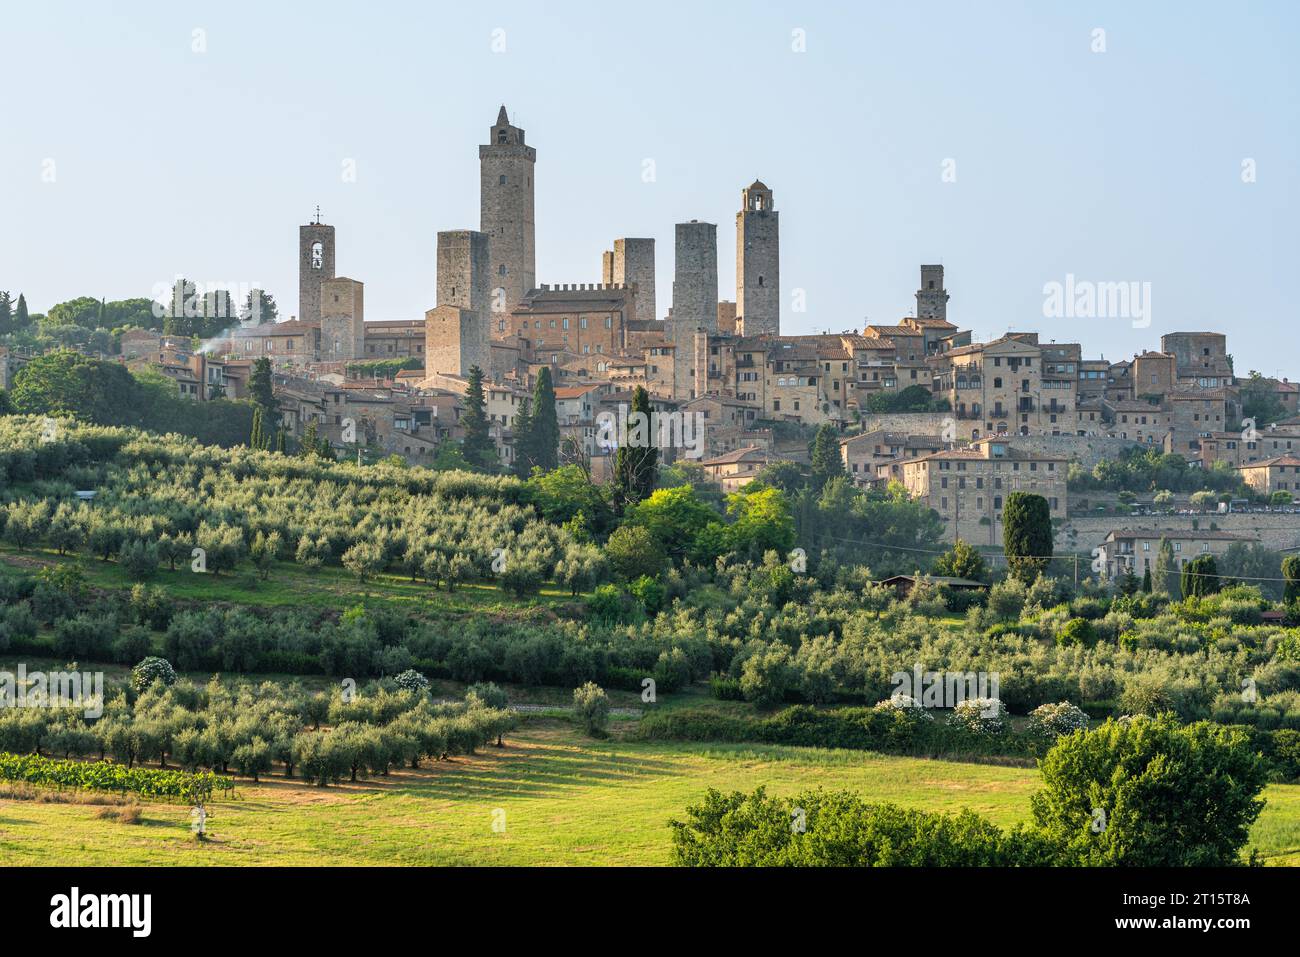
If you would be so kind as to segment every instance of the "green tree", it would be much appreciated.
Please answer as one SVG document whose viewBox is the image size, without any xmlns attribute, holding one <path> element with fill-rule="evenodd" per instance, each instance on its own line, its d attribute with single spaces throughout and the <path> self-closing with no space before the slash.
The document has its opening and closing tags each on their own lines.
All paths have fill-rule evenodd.
<svg viewBox="0 0 1300 957">
<path fill-rule="evenodd" d="M 17 302 L 13 319 L 13 330 L 18 331 L 25 330 L 31 323 L 31 319 L 29 314 L 26 300 L 24 295 L 20 293 Z"/>
<path fill-rule="evenodd" d="M 514 462 L 512 470 L 516 476 L 527 479 L 531 474 L 534 462 L 534 457 L 531 445 L 532 439 L 532 422 L 531 399 L 525 397 L 521 402 L 513 423 L 514 439 Z"/>
<path fill-rule="evenodd" d="M 588 734 L 594 737 L 605 737 L 609 717 L 610 705 L 606 692 L 593 682 L 588 682 L 575 690 L 573 697 L 575 711 Z"/>
<path fill-rule="evenodd" d="M 785 494 L 777 488 L 747 488 L 727 496 L 727 513 L 734 520 L 726 530 L 726 540 L 733 552 L 754 559 L 760 559 L 768 551 L 774 550 L 783 556 L 790 552 L 795 542 L 795 523 Z"/>
<path fill-rule="evenodd" d="M 528 446 L 533 465 L 547 473 L 557 467 L 560 438 L 555 394 L 549 367 L 543 367 L 538 373 L 531 405 L 531 417 Z"/>
<path fill-rule="evenodd" d="M 933 569 L 934 574 L 947 577 L 963 578 L 973 581 L 986 581 L 987 570 L 982 555 L 970 544 L 958 537 L 952 547 L 935 561 Z"/>
<path fill-rule="evenodd" d="M 1284 559 L 1282 563 L 1282 570 L 1285 581 L 1284 600 L 1288 605 L 1300 599 L 1300 555 L 1292 555 Z"/>
<path fill-rule="evenodd" d="M 819 427 L 810 446 L 811 465 L 813 484 L 820 489 L 831 478 L 845 474 L 844 466 L 839 443 L 838 433 L 833 425 L 826 423 Z"/>
<path fill-rule="evenodd" d="M 276 421 L 277 402 L 274 395 L 274 387 L 271 363 L 268 357 L 259 357 L 254 361 L 248 382 L 248 392 L 251 399 L 263 410 L 266 419 L 270 422 Z"/>
<path fill-rule="evenodd" d="M 482 370 L 476 365 L 469 370 L 464 410 L 461 420 L 464 436 L 461 446 L 461 451 L 466 461 L 475 469 L 493 472 L 497 471 L 498 459 L 495 443 L 490 434 L 486 408 Z"/>
<path fill-rule="evenodd" d="M 634 389 L 628 427 L 628 435 L 617 450 L 615 458 L 615 484 L 617 492 L 617 505 L 621 509 L 631 506 L 652 494 L 658 482 L 658 451 L 650 426 L 652 411 L 648 392 L 640 385 Z M 636 428 L 638 421 L 644 426 L 640 429 Z"/>
<path fill-rule="evenodd" d="M 1046 567 L 1053 553 L 1053 533 L 1049 504 L 1043 496 L 1025 492 L 1011 492 L 1006 501 L 1003 516 L 1004 549 L 1009 568 L 1013 575 L 1028 584 L 1036 580 Z"/>
<path fill-rule="evenodd" d="M 1275 383 L 1263 376 L 1258 371 L 1252 370 L 1248 378 L 1239 386 L 1243 417 L 1255 419 L 1256 428 L 1261 428 L 1286 416 L 1287 409 L 1277 392 Z"/>
<path fill-rule="evenodd" d="M 616 575 L 624 581 L 633 581 L 644 575 L 655 577 L 663 571 L 669 561 L 659 542 L 645 527 L 626 525 L 619 528 L 610 536 L 605 549 L 610 566 Z"/>
<path fill-rule="evenodd" d="M 0 336 L 6 335 L 14 331 L 13 312 L 12 300 L 10 292 L 6 291 L 0 290 Z"/>
<path fill-rule="evenodd" d="M 1184 598 L 1201 597 L 1218 592 L 1221 586 L 1217 563 L 1213 555 L 1203 554 L 1187 562 L 1183 567 L 1181 575 L 1181 589 Z"/>
<path fill-rule="evenodd" d="M 699 533 L 711 523 L 720 523 L 721 516 L 709 505 L 699 499 L 693 486 L 686 485 L 673 488 L 656 490 L 645 499 L 630 506 L 625 515 L 625 523 L 629 526 L 639 526 L 649 531 L 663 552 L 673 559 L 679 561 L 689 554 Z"/>
<path fill-rule="evenodd" d="M 1039 764 L 1044 787 L 1030 798 L 1034 827 L 1059 851 L 1059 863 L 1086 866 L 1206 867 L 1235 865 L 1264 804 L 1259 796 L 1267 781 L 1267 772 L 1244 730 L 1202 722 L 1182 727 L 1172 714 L 1156 718 L 1138 717 L 1109 722 L 1096 729 L 1061 738 Z"/>
<path fill-rule="evenodd" d="M 1181 597 L 1178 578 L 1175 570 L 1176 566 L 1174 550 L 1171 542 L 1166 538 L 1162 537 L 1159 544 L 1152 583 L 1155 592 L 1167 595 L 1176 599 Z"/>
<path fill-rule="evenodd" d="M 274 297 L 259 289 L 251 289 L 246 297 L 239 314 L 240 321 L 247 323 L 265 324 L 277 322 L 279 317 L 278 308 Z"/>
<path fill-rule="evenodd" d="M 70 350 L 61 350 L 34 358 L 17 373 L 11 399 L 16 410 L 23 413 L 51 415 L 70 415 L 82 420 L 102 425 L 135 425 L 139 419 L 137 384 L 125 367 L 116 363 L 97 360 Z"/>
</svg>

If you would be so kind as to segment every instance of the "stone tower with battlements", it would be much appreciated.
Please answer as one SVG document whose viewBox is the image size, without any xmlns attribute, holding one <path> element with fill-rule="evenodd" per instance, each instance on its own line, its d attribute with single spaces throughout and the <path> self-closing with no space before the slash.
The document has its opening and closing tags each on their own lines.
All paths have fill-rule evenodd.
<svg viewBox="0 0 1300 957">
<path fill-rule="evenodd" d="M 321 316 L 321 283 L 335 278 L 335 228 L 320 222 L 318 210 L 315 222 L 300 226 L 299 259 L 299 299 L 297 320 L 318 323 Z"/>
<path fill-rule="evenodd" d="M 364 286 L 362 282 L 343 277 L 325 280 L 321 285 L 321 337 L 320 354 L 323 361 L 350 361 L 364 358 Z"/>
<path fill-rule="evenodd" d="M 655 240 L 651 238 L 622 238 L 615 240 L 613 250 L 605 252 L 602 259 L 602 283 L 606 285 L 620 285 L 635 286 L 633 298 L 633 318 L 640 320 L 658 320 L 655 283 Z"/>
<path fill-rule="evenodd" d="M 737 328 L 748 336 L 763 334 L 780 335 L 779 222 L 779 213 L 774 209 L 772 192 L 759 180 L 742 191 L 742 207 L 736 217 L 736 274 L 737 296 L 736 304 Z"/>
<path fill-rule="evenodd" d="M 441 232 L 437 236 L 437 306 L 426 312 L 425 335 L 425 376 L 444 374 L 466 376 L 473 365 L 490 375 L 490 325 L 492 317 L 491 246 L 488 236 L 484 232 L 462 230 Z"/>
<path fill-rule="evenodd" d="M 674 365 L 674 398 L 689 398 L 703 395 L 707 390 L 707 381 L 698 381 L 693 362 L 695 334 L 701 330 L 713 335 L 717 330 L 718 303 L 717 260 L 717 225 L 693 221 L 676 225 L 672 313 L 669 318 L 668 335 L 675 345 L 678 358 Z"/>
<path fill-rule="evenodd" d="M 480 231 L 490 238 L 490 281 L 494 299 L 491 311 L 504 315 L 509 313 L 536 284 L 535 271 L 534 173 L 537 150 L 525 144 L 525 131 L 510 124 L 504 104 L 489 135 L 489 144 L 479 146 L 481 177 L 481 212 Z"/>
<path fill-rule="evenodd" d="M 921 287 L 916 293 L 916 318 L 921 319 L 935 319 L 946 320 L 946 308 L 949 296 L 944 286 L 944 267 L 940 265 L 921 265 Z"/>
</svg>

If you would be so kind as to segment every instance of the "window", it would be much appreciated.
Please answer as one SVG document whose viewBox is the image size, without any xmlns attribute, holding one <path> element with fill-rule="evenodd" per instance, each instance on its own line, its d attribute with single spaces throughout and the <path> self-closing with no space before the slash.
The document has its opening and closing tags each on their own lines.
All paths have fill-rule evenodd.
<svg viewBox="0 0 1300 957">
<path fill-rule="evenodd" d="M 311 265 L 313 269 L 319 269 L 323 268 L 323 246 L 321 242 L 314 242 L 311 248 Z"/>
<path fill-rule="evenodd" d="M 500 175 L 498 181 L 500 185 L 504 186 L 507 182 L 507 177 L 504 175 Z"/>
</svg>

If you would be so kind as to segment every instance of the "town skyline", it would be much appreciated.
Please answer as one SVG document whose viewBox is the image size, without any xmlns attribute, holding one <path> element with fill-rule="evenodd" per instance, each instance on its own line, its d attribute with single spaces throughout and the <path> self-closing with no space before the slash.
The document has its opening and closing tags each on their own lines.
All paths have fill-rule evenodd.
<svg viewBox="0 0 1300 957">
<path fill-rule="evenodd" d="M 1155 182 L 1146 152 L 1090 175 L 1083 156 L 1106 150 L 1106 135 L 1074 143 L 1081 156 L 1068 162 L 1049 137 L 1043 161 L 1023 163 L 1021 187 L 1008 183 L 1007 152 L 1030 131 L 1020 128 L 975 141 L 969 122 L 945 107 L 970 94 L 935 86 L 899 94 L 915 113 L 872 100 L 870 110 L 821 84 L 813 73 L 841 63 L 847 44 L 809 17 L 767 5 L 727 34 L 723 15 L 704 15 L 679 43 L 750 52 L 756 65 L 745 81 L 762 91 L 761 65 L 778 72 L 782 92 L 765 101 L 762 123 L 735 123 L 734 92 L 713 95 L 713 106 L 677 119 L 653 97 L 630 97 L 623 111 L 568 107 L 582 97 L 551 98 L 553 80 L 526 82 L 542 41 L 560 42 L 524 10 L 499 14 L 501 24 L 451 13 L 447 31 L 466 47 L 447 62 L 493 57 L 491 79 L 477 83 L 471 96 L 410 98 L 402 91 L 378 112 L 417 107 L 418 126 L 435 129 L 437 148 L 422 173 L 405 127 L 373 136 L 362 101 L 372 88 L 359 80 L 339 106 L 340 84 L 322 82 L 314 95 L 288 83 L 287 74 L 311 75 L 296 46 L 279 68 L 257 61 L 249 68 L 308 112 L 285 126 L 304 136 L 275 137 L 261 162 L 196 154 L 177 172 L 154 155 L 142 162 L 86 156 L 71 144 L 33 135 L 30 116 L 4 163 L 7 203 L 30 230 L 2 241 L 12 287 L 25 293 L 33 312 L 80 294 L 116 299 L 144 296 L 179 273 L 200 281 L 258 283 L 278 298 L 282 316 L 294 315 L 291 231 L 321 206 L 323 219 L 338 228 L 341 273 L 367 282 L 368 319 L 414 319 L 434 304 L 436 232 L 476 226 L 474 151 L 502 101 L 538 151 L 537 283 L 598 283 L 600 255 L 615 236 L 654 236 L 660 277 L 673 275 L 672 224 L 697 219 L 719 225 L 719 298 L 734 299 L 731 226 L 745 184 L 760 178 L 774 191 L 782 219 L 782 332 L 840 332 L 911 315 L 916 263 L 946 264 L 954 320 L 985 341 L 1021 328 L 1040 332 L 1045 340 L 1082 341 L 1090 354 L 1118 360 L 1153 346 L 1162 333 L 1222 326 L 1223 318 L 1247 308 L 1262 319 L 1232 329 L 1238 373 L 1289 374 L 1272 344 L 1292 308 L 1277 278 L 1297 241 L 1279 229 L 1295 193 L 1293 172 L 1246 145 L 1235 160 L 1186 154 Z M 1040 30 L 1056 39 L 1073 80 L 1054 79 L 1075 97 L 1094 96 L 1127 127 L 1137 119 L 1110 99 L 1116 79 L 1101 69 L 1142 77 L 1155 66 L 1133 62 L 1149 24 L 1118 11 L 1068 23 L 1050 17 Z M 224 31 L 220 20 L 185 30 L 175 15 L 140 30 L 134 41 L 171 37 L 179 52 L 150 43 L 209 113 L 228 116 L 249 92 L 220 69 L 257 47 L 245 35 Z M 105 244 L 72 271 L 47 259 L 52 243 L 89 212 L 104 220 L 127 218 L 122 197 L 142 194 L 184 207 L 203 195 L 233 218 L 225 228 L 177 232 L 126 222 L 133 241 Z M 1150 283 L 1151 326 L 1136 328 L 1125 318 L 1045 318 L 1045 285 L 1073 277 L 1089 282 Z M 1167 215 L 1171 205 L 1242 225 L 1226 243 L 1189 230 Z M 1235 139 L 1258 144 L 1270 87 L 1258 82 L 1258 98 L 1234 115 Z M 876 37 L 904 31 L 908 23 L 896 10 L 875 25 Z M 1279 150 L 1296 134 L 1274 114 L 1268 137 Z M 1109 22 L 1105 52 L 1090 52 L 1092 21 Z M 1130 196 L 1140 183 L 1150 190 L 1145 202 L 1114 205 L 1109 196 Z M 622 83 L 624 96 L 650 90 L 657 81 L 635 78 Z M 736 148 L 709 149 L 709 121 Z M 1049 203 L 1048 179 L 1079 204 Z M 1285 66 L 1261 54 L 1255 79 Z M 1242 158 L 1256 161 L 1257 180 L 1242 182 Z M 800 118 L 794 100 L 821 93 Z M 40 182 L 46 158 L 54 161 L 54 182 Z M 1062 227 L 1044 236 L 1043 217 L 1056 217 Z M 795 290 L 802 290 L 807 312 L 790 308 Z M 357 125 L 350 137 L 335 132 L 349 116 Z M 1013 233 L 1001 246 L 980 232 Z M 108 177 L 122 186 L 92 196 Z M 272 16 L 264 43 L 284 25 Z M 798 29 L 804 31 L 805 52 L 794 52 Z M 33 12 L 27 26 L 51 29 Z M 848 176 L 826 176 L 826 167 L 850 170 Z M 132 79 L 114 78 L 108 87 L 132 86 Z M 672 299 L 660 293 L 659 319 Z M 497 29 L 505 50 L 491 52 Z M 191 50 L 203 29 L 204 53 Z M 350 158 L 356 180 L 343 179 Z M 949 159 L 955 181 L 942 180 Z"/>
</svg>

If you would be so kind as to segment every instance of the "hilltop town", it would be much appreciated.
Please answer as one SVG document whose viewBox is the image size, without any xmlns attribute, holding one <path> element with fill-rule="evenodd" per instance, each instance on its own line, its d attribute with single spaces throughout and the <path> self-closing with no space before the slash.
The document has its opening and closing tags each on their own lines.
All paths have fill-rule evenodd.
<svg viewBox="0 0 1300 957">
<path fill-rule="evenodd" d="M 610 479 L 616 447 L 599 439 L 601 417 L 626 414 L 634 389 L 646 389 L 653 411 L 695 425 L 691 450 L 664 443 L 662 462 L 682 461 L 725 492 L 736 491 L 776 461 L 807 461 L 813 430 L 834 427 L 846 473 L 862 488 L 898 482 L 940 515 L 948 538 L 999 548 L 1005 492 L 1034 491 L 1048 499 L 1062 549 L 1102 555 L 1103 570 L 1115 575 L 1128 524 L 1186 533 L 1188 553 L 1220 552 L 1239 540 L 1284 549 L 1300 546 L 1300 518 L 1288 509 L 1300 487 L 1300 383 L 1238 374 L 1222 331 L 1173 332 L 1127 360 L 1091 357 L 1085 343 L 1044 341 L 1041 331 L 1011 331 L 993 341 L 977 342 L 952 310 L 943 265 L 921 265 L 913 315 L 840 333 L 782 334 L 779 212 L 773 190 L 760 180 L 743 187 L 735 220 L 736 302 L 719 300 L 717 225 L 694 220 L 676 224 L 672 288 L 661 298 L 656 275 L 654 237 L 616 237 L 600 259 L 600 282 L 536 282 L 535 171 L 538 153 L 502 106 L 480 151 L 480 227 L 437 233 L 437 301 L 421 318 L 369 319 L 363 280 L 342 274 L 336 229 L 317 216 L 299 228 L 297 314 L 260 315 L 266 293 L 254 289 L 240 312 L 218 292 L 178 281 L 162 327 L 117 330 L 110 355 L 133 370 L 151 369 L 174 380 L 178 395 L 196 402 L 247 396 L 254 362 L 266 358 L 273 369 L 278 421 L 268 425 L 298 442 L 309 430 L 342 452 L 361 446 L 426 466 L 465 433 L 461 421 L 471 368 L 481 370 L 489 429 L 503 471 L 516 465 L 515 424 L 543 368 L 552 376 L 561 441 L 560 461 L 580 461 L 595 481 Z M 1238 494 L 1223 494 L 1213 534 L 1200 534 L 1187 493 L 1165 502 L 1118 502 L 1104 494 L 1070 495 L 1070 468 L 1087 472 L 1138 449 L 1178 456 L 1192 469 L 1234 469 Z M 208 338 L 177 334 L 183 316 L 240 318 Z M 29 354 L 0 346 L 0 386 L 10 387 Z M 1277 508 L 1267 524 L 1239 517 L 1243 495 Z M 1135 523 L 1116 520 L 1136 510 L 1146 518 Z"/>
</svg>

